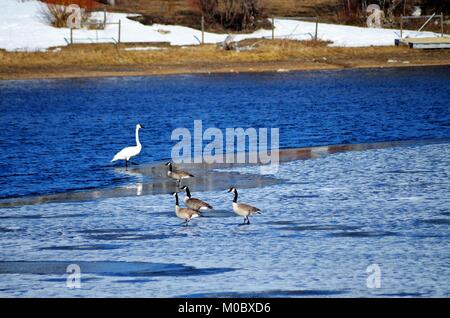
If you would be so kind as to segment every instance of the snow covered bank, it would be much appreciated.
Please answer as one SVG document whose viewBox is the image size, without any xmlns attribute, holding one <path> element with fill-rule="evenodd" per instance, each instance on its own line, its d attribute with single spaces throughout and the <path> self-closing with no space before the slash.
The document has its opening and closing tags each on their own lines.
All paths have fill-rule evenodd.
<svg viewBox="0 0 450 318">
<path fill-rule="evenodd" d="M 20 2 L 16 0 L 2 0 L 2 9 L 0 13 L 0 49 L 11 51 L 34 51 L 45 50 L 50 47 L 67 45 L 70 34 L 69 29 L 65 28 L 60 29 L 50 26 L 41 18 L 42 4 L 35 0 Z M 127 18 L 130 14 L 112 13 L 108 15 L 108 22 L 116 22 L 121 20 L 122 28 L 121 42 L 168 42 L 174 45 L 197 45 L 201 36 L 201 32 L 191 28 L 173 25 L 158 25 L 146 26 Z M 332 46 L 345 46 L 350 47 L 373 46 L 394 45 L 394 40 L 399 37 L 399 30 L 383 29 L 375 29 L 329 24 L 319 24 L 318 33 L 319 39 L 333 41 Z M 276 37 L 302 40 L 310 39 L 315 29 L 315 23 L 281 19 L 275 19 L 275 31 Z M 77 30 L 74 34 L 75 41 L 88 43 L 109 42 L 117 38 L 117 25 L 108 25 L 106 30 L 97 31 L 93 30 Z M 236 40 L 252 38 L 271 38 L 271 30 L 259 30 L 253 33 L 236 35 Z M 226 34 L 205 33 L 205 43 L 215 43 L 225 40 Z M 405 31 L 404 35 L 419 36 L 436 36 L 431 32 L 425 32 Z M 103 13 L 99 13 L 97 18 L 101 19 Z"/>
</svg>

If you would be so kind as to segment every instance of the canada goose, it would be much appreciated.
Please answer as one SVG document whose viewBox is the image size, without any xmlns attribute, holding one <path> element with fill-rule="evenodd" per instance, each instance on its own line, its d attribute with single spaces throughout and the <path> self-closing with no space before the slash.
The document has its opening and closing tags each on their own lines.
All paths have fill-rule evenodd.
<svg viewBox="0 0 450 318">
<path fill-rule="evenodd" d="M 136 146 L 127 147 L 123 149 L 115 155 L 111 161 L 112 162 L 119 160 L 125 160 L 125 164 L 126 170 L 128 167 L 128 161 L 133 157 L 137 155 L 141 152 L 142 146 L 139 140 L 139 129 L 143 129 L 144 128 L 141 124 L 137 124 L 136 127 L 135 134 L 136 142 Z"/>
<path fill-rule="evenodd" d="M 214 208 L 209 204 L 199 199 L 191 197 L 191 194 L 188 186 L 185 186 L 180 189 L 186 192 L 186 196 L 184 198 L 185 205 L 189 208 L 198 211 L 202 211 Z"/>
<path fill-rule="evenodd" d="M 179 204 L 178 195 L 175 191 L 171 194 L 175 197 L 176 201 L 175 208 L 176 216 L 179 218 L 185 220 L 184 225 L 187 226 L 190 220 L 197 217 L 201 216 L 200 212 L 187 208 L 180 208 Z"/>
<path fill-rule="evenodd" d="M 236 188 L 232 187 L 228 190 L 228 192 L 232 192 L 234 193 L 234 197 L 232 205 L 233 209 L 233 210 L 236 214 L 244 217 L 244 224 L 250 224 L 249 217 L 253 215 L 254 214 L 261 214 L 259 209 L 255 207 L 251 206 L 247 204 L 237 202 L 238 194 Z"/>
<path fill-rule="evenodd" d="M 182 179 L 185 179 L 194 177 L 193 175 L 183 171 L 173 171 L 171 162 L 164 164 L 169 167 L 167 168 L 169 169 L 167 173 L 168 177 L 169 177 L 177 181 L 177 187 L 179 187 Z"/>
</svg>

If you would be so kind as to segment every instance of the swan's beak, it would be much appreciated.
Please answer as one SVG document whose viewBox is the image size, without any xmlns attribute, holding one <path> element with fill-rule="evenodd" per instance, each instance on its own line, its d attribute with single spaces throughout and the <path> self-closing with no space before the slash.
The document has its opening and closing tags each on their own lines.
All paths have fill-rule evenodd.
<svg viewBox="0 0 450 318">
<path fill-rule="evenodd" d="M 144 129 L 144 126 L 142 125 L 139 126 L 141 127 L 139 128 Z"/>
</svg>

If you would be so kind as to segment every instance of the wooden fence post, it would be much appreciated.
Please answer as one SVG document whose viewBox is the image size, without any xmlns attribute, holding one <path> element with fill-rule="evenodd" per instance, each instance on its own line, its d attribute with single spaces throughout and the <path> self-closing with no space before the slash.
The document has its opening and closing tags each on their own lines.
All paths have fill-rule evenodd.
<svg viewBox="0 0 450 318">
<path fill-rule="evenodd" d="M 204 37 L 205 21 L 204 16 L 202 16 L 201 19 L 201 27 L 202 35 L 201 44 L 204 45 Z"/>
<path fill-rule="evenodd" d="M 403 15 L 401 15 L 400 18 L 400 39 L 402 39 L 403 27 Z"/>
<path fill-rule="evenodd" d="M 121 21 L 119 18 L 118 27 L 118 43 L 122 42 L 121 41 Z"/>
<path fill-rule="evenodd" d="M 272 40 L 276 39 L 275 38 L 275 27 L 274 23 L 275 19 L 272 15 Z"/>
<path fill-rule="evenodd" d="M 315 35 L 315 41 L 319 40 L 318 39 L 318 26 L 319 20 L 318 16 L 316 16 L 316 20 Z"/>
<path fill-rule="evenodd" d="M 106 14 L 106 9 L 104 6 L 103 11 L 103 15 L 104 19 L 103 24 L 103 29 L 106 29 L 106 19 L 107 21 Z"/>
</svg>

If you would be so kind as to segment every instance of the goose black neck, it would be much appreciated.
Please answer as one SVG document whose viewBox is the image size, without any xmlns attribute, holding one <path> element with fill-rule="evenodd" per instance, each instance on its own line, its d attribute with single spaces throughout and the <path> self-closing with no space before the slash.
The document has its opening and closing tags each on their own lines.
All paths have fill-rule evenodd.
<svg viewBox="0 0 450 318">
<path fill-rule="evenodd" d="M 168 166 L 169 171 L 172 172 L 172 166 L 170 163 Z"/>
<path fill-rule="evenodd" d="M 189 189 L 190 188 L 186 187 L 186 196 L 189 198 L 191 198 L 191 194 Z"/>
<path fill-rule="evenodd" d="M 237 202 L 238 194 L 237 190 L 235 190 L 234 195 L 233 203 L 234 201 L 236 203 Z"/>
<path fill-rule="evenodd" d="M 176 204 L 176 206 L 179 206 L 179 203 L 178 194 L 175 194 Z"/>
</svg>

